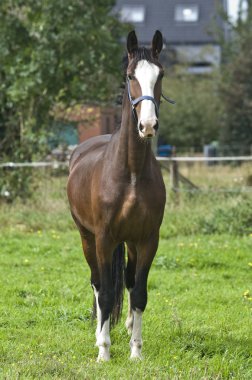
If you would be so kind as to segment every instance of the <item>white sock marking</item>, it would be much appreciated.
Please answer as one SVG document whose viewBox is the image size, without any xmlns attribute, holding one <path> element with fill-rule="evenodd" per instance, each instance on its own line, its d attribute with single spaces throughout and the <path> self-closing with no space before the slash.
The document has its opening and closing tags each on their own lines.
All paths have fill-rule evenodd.
<svg viewBox="0 0 252 380">
<path fill-rule="evenodd" d="M 129 289 L 128 292 L 128 313 L 127 318 L 125 324 L 126 327 L 129 335 L 133 334 L 132 333 L 133 325 L 133 314 L 131 306 L 131 302 L 130 295 L 132 289 Z"/>
<path fill-rule="evenodd" d="M 98 361 L 108 361 L 110 358 L 110 348 L 111 344 L 110 335 L 110 321 L 109 319 L 104 322 L 104 323 L 101 331 L 98 337 L 96 344 L 99 348 L 99 354 L 97 360 Z"/>
<path fill-rule="evenodd" d="M 98 297 L 99 294 L 93 285 L 93 288 L 96 300 L 97 318 L 96 339 L 96 346 L 98 346 L 99 350 L 97 361 L 108 361 L 110 358 L 110 348 L 111 344 L 110 335 L 110 321 L 109 319 L 105 321 L 101 329 L 102 314 L 99 306 Z"/>
<path fill-rule="evenodd" d="M 100 334 L 101 328 L 101 312 L 98 301 L 98 292 L 94 286 L 92 285 L 94 292 L 94 293 L 96 300 L 96 306 L 97 320 L 96 337 L 97 340 L 99 335 Z"/>
<path fill-rule="evenodd" d="M 140 359 L 142 358 L 141 354 L 142 344 L 142 311 L 138 309 L 134 310 L 136 311 L 133 310 L 133 327 L 132 336 L 130 342 L 131 350 L 131 354 L 130 358 L 133 359 L 138 358 L 136 359 Z"/>
</svg>

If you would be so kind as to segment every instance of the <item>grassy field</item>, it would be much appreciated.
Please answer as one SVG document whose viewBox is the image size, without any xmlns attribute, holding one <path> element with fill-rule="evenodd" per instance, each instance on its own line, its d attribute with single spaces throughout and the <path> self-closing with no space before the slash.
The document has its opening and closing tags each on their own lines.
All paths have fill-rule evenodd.
<svg viewBox="0 0 252 380">
<path fill-rule="evenodd" d="M 251 162 L 245 162 L 240 165 L 234 162 L 228 165 L 226 164 L 218 164 L 214 165 L 206 166 L 206 164 L 201 162 L 196 163 L 192 163 L 179 163 L 179 170 L 185 177 L 189 179 L 195 184 L 200 187 L 200 189 L 208 191 L 209 189 L 215 191 L 221 191 L 225 190 L 237 192 L 242 188 L 245 188 L 252 185 L 252 181 Z"/>
<path fill-rule="evenodd" d="M 143 362 L 133 362 L 129 361 L 129 338 L 124 327 L 126 308 L 126 296 L 123 319 L 111 332 L 112 346 L 111 350 L 112 358 L 109 363 L 96 364 L 97 349 L 95 345 L 95 326 L 91 320 L 92 293 L 89 281 L 89 271 L 82 254 L 80 240 L 69 215 L 64 193 L 64 180 L 57 179 L 51 187 L 27 204 L 1 205 L 0 210 L 1 225 L 0 246 L 0 379 L 193 379 L 252 379 L 252 335 L 251 331 L 252 303 L 252 250 L 251 195 L 228 195 L 207 197 L 198 195 L 182 198 L 180 205 L 176 206 L 169 199 L 162 229 L 159 249 L 150 273 L 148 286 L 149 300 L 144 316 L 143 335 Z"/>
</svg>

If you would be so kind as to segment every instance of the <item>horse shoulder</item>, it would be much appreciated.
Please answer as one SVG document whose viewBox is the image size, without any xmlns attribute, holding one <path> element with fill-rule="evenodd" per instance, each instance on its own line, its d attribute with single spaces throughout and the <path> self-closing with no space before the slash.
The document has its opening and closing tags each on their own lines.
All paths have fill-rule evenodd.
<svg viewBox="0 0 252 380">
<path fill-rule="evenodd" d="M 103 151 L 108 143 L 111 139 L 111 135 L 101 135 L 89 139 L 78 145 L 74 150 L 70 158 L 69 164 L 70 172 L 75 166 L 83 157 L 94 156 L 97 152 L 98 151 Z"/>
</svg>

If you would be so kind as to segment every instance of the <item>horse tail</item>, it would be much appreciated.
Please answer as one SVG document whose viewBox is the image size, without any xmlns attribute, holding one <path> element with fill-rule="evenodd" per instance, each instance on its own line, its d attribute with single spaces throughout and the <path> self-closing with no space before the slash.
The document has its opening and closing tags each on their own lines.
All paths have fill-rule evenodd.
<svg viewBox="0 0 252 380">
<path fill-rule="evenodd" d="M 114 300 L 114 304 L 111 315 L 111 325 L 115 325 L 119 320 L 121 316 L 122 312 L 123 304 L 123 300 L 125 284 L 124 278 L 125 264 L 125 247 L 124 243 L 120 243 L 113 253 L 112 266 L 112 274 L 114 289 L 115 296 Z"/>
</svg>

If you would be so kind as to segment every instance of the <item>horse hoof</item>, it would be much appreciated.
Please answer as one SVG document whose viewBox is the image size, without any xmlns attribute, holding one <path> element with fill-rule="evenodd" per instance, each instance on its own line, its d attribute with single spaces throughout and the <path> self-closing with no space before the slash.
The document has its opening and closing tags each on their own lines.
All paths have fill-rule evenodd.
<svg viewBox="0 0 252 380">
<path fill-rule="evenodd" d="M 142 360 L 141 349 L 141 347 L 136 346 L 132 346 L 131 349 L 131 354 L 130 359 L 133 360 Z"/>
<path fill-rule="evenodd" d="M 139 361 L 143 360 L 142 355 L 140 354 L 135 353 L 131 353 L 130 360 L 135 361 Z"/>
<path fill-rule="evenodd" d="M 99 349 L 99 354 L 97 358 L 97 362 L 105 362 L 110 360 L 110 355 L 109 348 L 107 347 L 100 346 Z"/>
<path fill-rule="evenodd" d="M 97 363 L 106 362 L 110 360 L 110 356 L 109 354 L 107 355 L 99 355 L 97 358 Z"/>
</svg>

